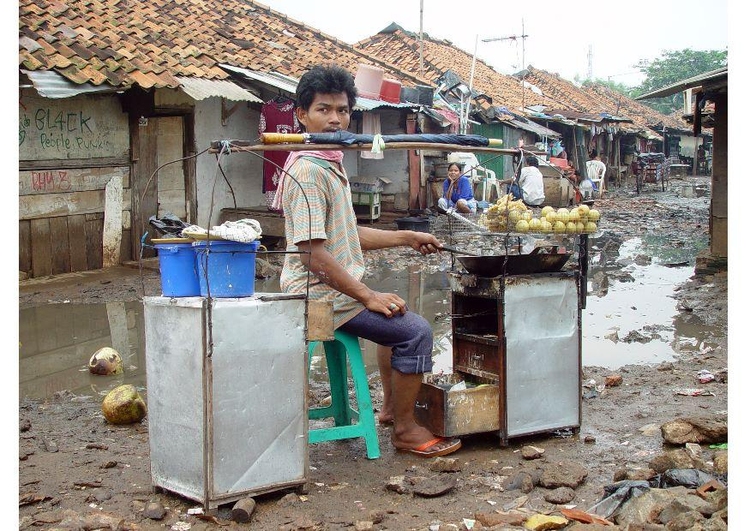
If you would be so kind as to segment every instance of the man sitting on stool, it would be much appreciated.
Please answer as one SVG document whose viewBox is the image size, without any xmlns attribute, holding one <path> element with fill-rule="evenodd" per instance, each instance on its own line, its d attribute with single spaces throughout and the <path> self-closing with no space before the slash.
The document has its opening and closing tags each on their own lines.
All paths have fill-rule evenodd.
<svg viewBox="0 0 750 531">
<path fill-rule="evenodd" d="M 527 206 L 539 206 L 545 201 L 543 178 L 542 174 L 538 167 L 538 160 L 536 156 L 532 155 L 528 155 L 525 160 L 526 166 L 521 169 L 517 182 L 513 179 L 506 179 L 501 183 L 508 185 L 508 193 L 512 193 L 515 200 L 522 199 Z"/>
</svg>

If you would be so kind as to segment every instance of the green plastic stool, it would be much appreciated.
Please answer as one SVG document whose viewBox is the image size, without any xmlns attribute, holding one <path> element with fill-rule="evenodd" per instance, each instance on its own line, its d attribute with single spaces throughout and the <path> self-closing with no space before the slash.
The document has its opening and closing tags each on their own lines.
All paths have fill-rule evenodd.
<svg viewBox="0 0 750 531">
<path fill-rule="evenodd" d="M 326 358 L 331 394 L 331 406 L 309 409 L 307 417 L 311 420 L 315 419 L 334 418 L 335 426 L 309 430 L 308 440 L 310 444 L 327 441 L 362 437 L 366 441 L 367 459 L 376 459 L 380 457 L 379 444 L 366 372 L 358 337 L 336 329 L 333 340 L 323 342 Z M 358 410 L 353 408 L 349 401 L 348 386 L 347 357 L 350 365 Z M 308 375 L 313 352 L 319 341 L 314 341 L 308 345 Z"/>
</svg>

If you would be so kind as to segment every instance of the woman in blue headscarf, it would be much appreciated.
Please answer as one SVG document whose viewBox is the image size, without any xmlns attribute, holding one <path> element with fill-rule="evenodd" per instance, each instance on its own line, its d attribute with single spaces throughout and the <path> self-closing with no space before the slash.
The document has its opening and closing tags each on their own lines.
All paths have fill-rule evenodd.
<svg viewBox="0 0 750 531">
<path fill-rule="evenodd" d="M 457 162 L 451 162 L 448 167 L 448 177 L 443 184 L 443 196 L 438 199 L 438 208 L 446 211 L 450 208 L 454 208 L 461 213 L 476 213 L 477 209 L 477 202 L 474 196 L 473 188 L 470 179 L 466 176 L 461 174 L 461 168 Z"/>
</svg>

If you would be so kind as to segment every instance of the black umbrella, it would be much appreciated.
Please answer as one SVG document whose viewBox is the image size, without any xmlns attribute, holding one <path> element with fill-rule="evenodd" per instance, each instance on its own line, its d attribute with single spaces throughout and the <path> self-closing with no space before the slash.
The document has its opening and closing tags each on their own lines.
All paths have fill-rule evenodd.
<svg viewBox="0 0 750 531">
<path fill-rule="evenodd" d="M 331 133 L 305 133 L 297 134 L 265 133 L 261 134 L 261 143 L 266 144 L 291 143 L 351 145 L 356 144 L 372 144 L 377 138 L 385 144 L 413 142 L 461 145 L 459 146 L 498 147 L 502 145 L 502 139 L 490 139 L 481 135 L 443 134 L 407 134 L 385 135 L 357 134 L 346 131 L 339 131 Z"/>
</svg>

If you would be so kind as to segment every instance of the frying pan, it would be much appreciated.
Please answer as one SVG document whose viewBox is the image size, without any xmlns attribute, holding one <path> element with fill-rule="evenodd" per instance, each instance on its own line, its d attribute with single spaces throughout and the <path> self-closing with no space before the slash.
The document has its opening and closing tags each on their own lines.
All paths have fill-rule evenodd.
<svg viewBox="0 0 750 531">
<path fill-rule="evenodd" d="M 530 254 L 514 255 L 476 256 L 456 256 L 468 273 L 484 277 L 494 277 L 504 274 L 508 275 L 531 274 L 560 271 L 570 257 L 570 253 L 543 253 L 539 252 L 545 247 L 537 247 Z M 555 252 L 557 247 L 551 247 Z"/>
<path fill-rule="evenodd" d="M 476 253 L 463 250 L 447 245 L 440 245 L 442 246 L 438 249 L 442 251 L 447 251 L 453 254 L 471 256 L 475 257 L 479 257 L 480 255 Z"/>
</svg>

